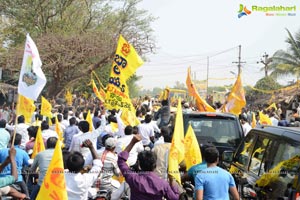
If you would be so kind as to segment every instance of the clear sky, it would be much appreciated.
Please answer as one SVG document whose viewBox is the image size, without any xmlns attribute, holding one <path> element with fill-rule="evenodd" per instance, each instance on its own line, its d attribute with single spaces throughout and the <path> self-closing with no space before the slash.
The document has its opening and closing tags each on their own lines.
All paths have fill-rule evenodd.
<svg viewBox="0 0 300 200">
<path fill-rule="evenodd" d="M 166 86 L 173 87 L 176 81 L 185 83 L 188 66 L 191 66 L 192 73 L 196 74 L 196 80 L 203 80 L 207 78 L 207 57 L 209 57 L 209 86 L 214 86 L 235 83 L 234 75 L 230 71 L 237 73 L 237 66 L 231 62 L 238 61 L 238 45 L 242 45 L 242 61 L 247 62 L 242 67 L 242 78 L 244 85 L 254 85 L 256 81 L 264 76 L 264 71 L 260 71 L 263 65 L 257 63 L 265 52 L 271 56 L 277 50 L 282 49 L 287 50 L 287 45 L 285 42 L 287 35 L 285 28 L 288 28 L 292 34 L 300 30 L 300 2 L 293 0 L 256 0 L 246 1 L 228 0 L 224 1 L 216 0 L 145 0 L 140 3 L 139 7 L 149 11 L 153 16 L 158 18 L 152 25 L 158 48 L 155 54 L 148 55 L 148 61 L 137 70 L 137 75 L 144 77 L 138 83 L 145 89 L 150 89 L 154 87 L 164 88 Z M 296 6 L 296 12 L 296 16 L 268 16 L 263 12 L 252 11 L 250 15 L 238 18 L 238 13 L 241 3 L 248 8 L 246 9 L 252 10 L 252 6 Z M 291 78 L 286 78 L 279 81 L 282 83 L 293 80 Z M 277 12 L 280 13 L 290 13 L 288 12 Z"/>
</svg>

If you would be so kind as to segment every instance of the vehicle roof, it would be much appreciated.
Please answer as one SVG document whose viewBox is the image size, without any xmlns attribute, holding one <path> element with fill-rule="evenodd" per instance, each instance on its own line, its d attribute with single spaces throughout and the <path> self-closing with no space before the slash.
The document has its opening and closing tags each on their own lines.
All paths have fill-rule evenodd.
<svg viewBox="0 0 300 200">
<path fill-rule="evenodd" d="M 262 125 L 264 126 L 259 126 L 253 129 L 253 131 L 262 131 L 266 133 L 271 134 L 276 136 L 289 138 L 293 140 L 300 141 L 300 128 L 298 127 L 286 127 L 274 126 Z"/>
<path fill-rule="evenodd" d="M 237 116 L 231 113 L 227 113 L 215 112 L 207 112 L 191 111 L 193 112 L 183 113 L 183 115 L 195 116 L 199 115 L 198 116 L 200 115 L 209 116 L 217 116 L 222 117 L 233 118 L 237 118 Z"/>
</svg>

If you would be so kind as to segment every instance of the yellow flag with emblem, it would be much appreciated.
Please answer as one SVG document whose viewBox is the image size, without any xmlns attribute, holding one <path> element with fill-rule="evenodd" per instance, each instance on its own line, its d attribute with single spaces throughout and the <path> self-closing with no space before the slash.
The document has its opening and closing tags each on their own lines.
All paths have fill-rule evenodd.
<svg viewBox="0 0 300 200">
<path fill-rule="evenodd" d="M 231 91 L 228 96 L 226 103 L 222 107 L 222 112 L 227 112 L 232 113 L 236 115 L 238 115 L 240 114 L 243 107 L 245 107 L 246 103 L 244 88 L 243 87 L 241 78 L 241 74 L 239 74 L 235 83 Z"/>
<path fill-rule="evenodd" d="M 179 98 L 178 103 L 176 116 L 175 123 L 174 132 L 168 158 L 168 173 L 172 176 L 180 183 L 181 183 L 181 179 L 179 169 L 179 164 L 183 161 L 185 153 L 184 140 L 184 134 L 183 119 L 181 103 L 181 98 Z"/>
<path fill-rule="evenodd" d="M 191 71 L 189 66 L 187 76 L 186 83 L 188 90 L 189 95 L 195 98 L 196 100 L 196 104 L 199 111 L 204 112 L 216 112 L 214 108 L 209 105 L 205 100 L 201 98 L 196 88 L 194 83 L 192 82 L 191 75 Z"/>
<path fill-rule="evenodd" d="M 140 57 L 137 53 L 133 46 L 130 44 L 120 35 L 115 55 L 113 61 L 110 77 L 108 82 L 105 100 L 105 107 L 108 109 L 114 109 L 119 110 L 120 108 L 123 112 L 126 110 L 129 112 L 131 112 L 133 117 L 137 117 L 135 115 L 136 112 L 134 107 L 129 96 L 129 92 L 128 87 L 126 81 L 134 74 L 138 67 L 139 67 L 144 63 Z"/>
<path fill-rule="evenodd" d="M 52 106 L 51 104 L 46 98 L 42 96 L 41 101 L 41 115 L 48 117 L 50 120 L 52 117 Z"/>
<path fill-rule="evenodd" d="M 198 142 L 195 134 L 193 129 L 191 125 L 189 125 L 187 132 L 184 139 L 185 154 L 184 161 L 185 159 L 186 169 L 188 170 L 194 165 L 198 164 L 202 162 L 202 157 Z"/>
<path fill-rule="evenodd" d="M 18 115 L 23 115 L 26 123 L 30 123 L 31 122 L 31 118 L 36 108 L 34 101 L 20 94 L 18 96 L 17 114 Z"/>
<path fill-rule="evenodd" d="M 260 124 L 271 125 L 272 125 L 272 121 L 271 120 L 268 116 L 264 114 L 260 111 L 259 113 L 260 123 Z"/>
<path fill-rule="evenodd" d="M 62 144 L 60 140 L 57 140 L 57 141 L 53 155 L 42 184 L 36 199 L 39 200 L 49 199 L 62 200 L 68 199 L 66 187 L 66 182 L 64 172 L 64 168 L 62 154 L 61 146 Z"/>
<path fill-rule="evenodd" d="M 36 155 L 40 152 L 45 150 L 45 147 L 44 142 L 42 137 L 41 128 L 42 127 L 38 127 L 38 130 L 36 136 L 34 145 L 33 150 L 33 154 L 32 152 L 31 158 L 34 159 Z"/>
</svg>

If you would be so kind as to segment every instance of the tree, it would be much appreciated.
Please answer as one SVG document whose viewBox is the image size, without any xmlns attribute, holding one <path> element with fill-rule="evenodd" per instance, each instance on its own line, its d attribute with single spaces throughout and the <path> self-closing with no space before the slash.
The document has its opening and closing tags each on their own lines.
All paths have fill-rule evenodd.
<svg viewBox="0 0 300 200">
<path fill-rule="evenodd" d="M 288 51 L 280 50 L 276 51 L 273 56 L 272 59 L 272 63 L 270 67 L 273 71 L 272 70 L 271 76 L 275 78 L 288 75 L 295 75 L 298 79 L 300 75 L 300 31 L 293 36 L 287 28 L 286 30 L 288 34 L 288 38 L 286 40 L 289 46 L 287 50 Z"/>
<path fill-rule="evenodd" d="M 264 77 L 258 81 L 256 83 L 254 87 L 255 89 L 259 89 L 258 90 L 254 90 L 248 87 L 246 91 L 246 98 L 248 105 L 249 103 L 251 104 L 255 103 L 257 100 L 260 101 L 263 99 L 265 102 L 266 104 L 268 100 L 269 100 L 273 93 L 272 91 L 274 91 L 280 89 L 282 86 L 277 82 L 270 76 L 266 76 L 268 77 Z"/>
<path fill-rule="evenodd" d="M 176 89 L 181 89 L 185 90 L 186 88 L 186 84 L 184 83 L 182 83 L 178 81 L 176 81 L 174 86 L 172 87 Z"/>
<path fill-rule="evenodd" d="M 11 75 L 5 82 L 15 85 L 17 84 L 24 48 L 24 40 L 26 32 L 29 32 L 36 43 L 43 63 L 43 70 L 47 77 L 46 96 L 56 96 L 60 94 L 67 88 L 73 88 L 84 85 L 87 86 L 90 80 L 90 75 L 92 71 L 96 71 L 103 84 L 106 85 L 110 72 L 112 60 L 120 33 L 136 48 L 141 57 L 155 49 L 154 40 L 152 35 L 153 31 L 150 26 L 154 18 L 145 11 L 137 9 L 137 5 L 141 0 L 122 0 L 117 2 L 110 0 L 54 0 L 50 1 L 38 0 L 34 1 L 30 0 L 19 1 L 15 0 L 10 1 L 0 0 L 0 11 L 2 15 L 1 30 L 0 40 L 3 40 L 5 51 L 1 56 L 0 65 L 4 66 L 5 73 Z M 131 79 L 135 81 L 138 79 Z"/>
</svg>

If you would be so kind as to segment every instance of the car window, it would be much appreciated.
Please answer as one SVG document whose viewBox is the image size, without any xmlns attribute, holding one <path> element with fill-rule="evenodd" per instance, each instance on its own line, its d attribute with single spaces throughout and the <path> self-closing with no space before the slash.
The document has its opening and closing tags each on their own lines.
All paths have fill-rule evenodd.
<svg viewBox="0 0 300 200">
<path fill-rule="evenodd" d="M 271 142 L 270 139 L 265 137 L 259 136 L 255 144 L 254 148 L 250 161 L 249 170 L 257 175 L 264 173 L 264 167 L 265 161 L 264 157 L 269 157 L 266 155 L 271 153 L 270 150 L 272 148 L 267 148 L 271 146 Z"/>
<path fill-rule="evenodd" d="M 227 144 L 239 138 L 239 131 L 236 124 L 236 121 L 232 120 L 223 119 L 209 118 L 192 118 L 194 119 L 189 119 L 189 123 L 192 127 L 198 139 L 203 140 L 209 139 L 211 142 L 222 143 Z"/>
<path fill-rule="evenodd" d="M 238 164 L 243 165 L 246 169 L 251 155 L 252 150 L 254 146 L 255 138 L 256 140 L 256 135 L 254 134 L 248 134 L 244 141 L 242 141 L 237 152 L 235 156 L 234 161 L 235 162 Z"/>
</svg>

